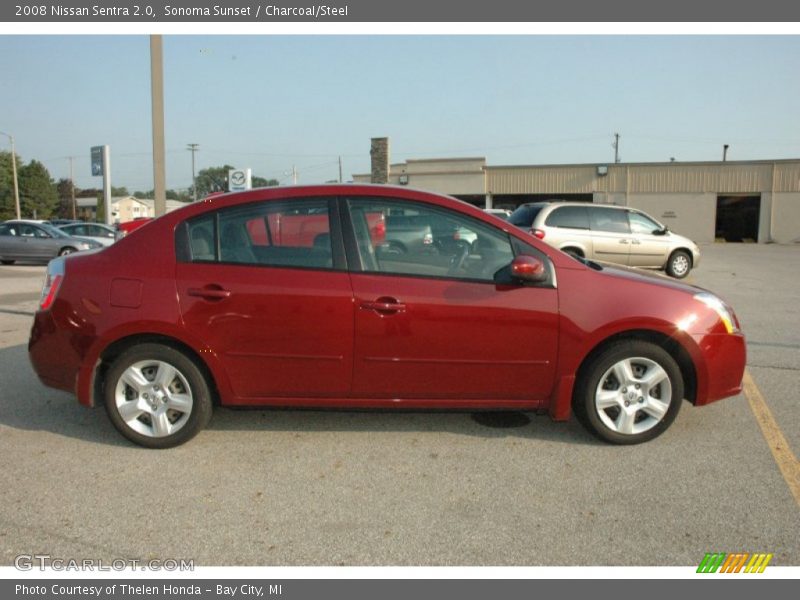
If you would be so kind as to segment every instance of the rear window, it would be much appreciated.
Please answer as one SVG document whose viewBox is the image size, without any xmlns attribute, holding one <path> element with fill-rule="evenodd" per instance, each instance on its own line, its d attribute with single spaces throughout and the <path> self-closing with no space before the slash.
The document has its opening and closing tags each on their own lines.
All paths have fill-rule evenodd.
<svg viewBox="0 0 800 600">
<path fill-rule="evenodd" d="M 529 228 L 532 226 L 533 222 L 543 207 L 543 205 L 526 205 L 518 207 L 508 218 L 509 223 L 521 228 Z"/>
<path fill-rule="evenodd" d="M 555 209 L 548 215 L 544 225 L 551 227 L 581 229 L 589 229 L 589 218 L 587 208 L 582 206 L 564 206 Z"/>
</svg>

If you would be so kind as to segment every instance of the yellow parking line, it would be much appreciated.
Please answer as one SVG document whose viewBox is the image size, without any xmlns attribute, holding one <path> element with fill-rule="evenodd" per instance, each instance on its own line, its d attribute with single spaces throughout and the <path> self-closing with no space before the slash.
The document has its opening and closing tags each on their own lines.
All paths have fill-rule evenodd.
<svg viewBox="0 0 800 600">
<path fill-rule="evenodd" d="M 743 379 L 743 390 L 747 399 L 776 462 L 787 484 L 795 499 L 796 503 L 800 506 L 800 463 L 792 451 L 759 389 L 746 369 Z"/>
</svg>

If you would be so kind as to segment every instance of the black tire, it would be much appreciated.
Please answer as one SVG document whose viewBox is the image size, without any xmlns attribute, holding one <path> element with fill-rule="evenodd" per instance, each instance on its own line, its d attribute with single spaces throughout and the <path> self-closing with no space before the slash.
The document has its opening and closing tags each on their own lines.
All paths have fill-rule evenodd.
<svg viewBox="0 0 800 600">
<path fill-rule="evenodd" d="M 0 264 L 5 265 L 12 265 L 16 262 L 13 260 L 7 260 L 3 259 L 5 260 L 0 260 Z"/>
<path fill-rule="evenodd" d="M 609 443 L 627 445 L 649 441 L 664 432 L 676 418 L 683 400 L 684 384 L 679 365 L 668 352 L 656 344 L 641 340 L 623 340 L 612 344 L 590 359 L 579 371 L 573 396 L 573 409 L 578 419 L 592 434 Z M 626 364 L 632 377 L 628 382 L 619 383 L 614 367 L 624 370 Z M 650 386 L 646 384 L 647 376 L 664 377 L 656 385 Z"/>
<path fill-rule="evenodd" d="M 105 407 L 112 423 L 122 435 L 135 443 L 148 448 L 162 449 L 177 446 L 191 439 L 208 424 L 213 410 L 211 393 L 208 381 L 195 362 L 177 349 L 155 343 L 146 343 L 131 347 L 114 360 L 105 376 L 103 394 Z M 138 391 L 127 382 L 131 374 L 141 374 L 146 385 L 142 385 Z M 119 409 L 129 406 L 127 402 L 133 402 L 125 420 Z M 164 376 L 159 387 L 158 376 L 163 368 Z M 168 367 L 174 369 L 176 373 L 172 378 Z M 165 428 L 159 433 L 157 423 Z M 147 406 L 146 410 L 139 410 L 140 406 Z"/>
<path fill-rule="evenodd" d="M 63 248 L 59 251 L 58 256 L 64 256 L 77 252 L 77 249 L 73 247 L 68 247 Z"/>
<path fill-rule="evenodd" d="M 679 279 L 685 278 L 691 270 L 692 266 L 692 258 L 689 253 L 683 250 L 675 250 L 670 256 L 667 262 L 666 269 L 666 273 L 672 277 Z"/>
</svg>

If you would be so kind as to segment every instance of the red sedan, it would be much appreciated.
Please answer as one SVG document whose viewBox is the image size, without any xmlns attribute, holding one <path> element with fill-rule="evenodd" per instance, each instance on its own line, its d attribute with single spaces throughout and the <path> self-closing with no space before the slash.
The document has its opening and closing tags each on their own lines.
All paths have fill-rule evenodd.
<svg viewBox="0 0 800 600">
<path fill-rule="evenodd" d="M 697 406 L 740 393 L 746 345 L 733 309 L 707 291 L 656 275 L 574 259 L 501 220 L 458 200 L 405 188 L 345 185 L 261 189 L 210 198 L 162 217 L 106 249 L 52 260 L 29 342 L 30 359 L 42 383 L 75 393 L 84 406 L 105 405 L 112 423 L 129 439 L 146 447 L 167 448 L 187 441 L 207 424 L 215 406 L 354 407 L 363 408 L 545 410 L 556 420 L 567 420 L 573 412 L 597 436 L 612 443 L 631 444 L 655 438 L 673 422 L 684 398 Z M 388 217 L 405 217 L 420 231 L 434 231 L 434 242 L 399 250 L 374 231 Z M 457 240 L 436 231 L 464 232 Z"/>
</svg>

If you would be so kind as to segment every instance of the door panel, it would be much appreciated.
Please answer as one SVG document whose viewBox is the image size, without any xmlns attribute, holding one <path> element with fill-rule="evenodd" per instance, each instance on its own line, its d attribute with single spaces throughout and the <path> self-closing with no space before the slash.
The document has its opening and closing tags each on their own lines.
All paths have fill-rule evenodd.
<svg viewBox="0 0 800 600">
<path fill-rule="evenodd" d="M 176 277 L 182 315 L 186 326 L 207 344 L 208 348 L 220 358 L 230 379 L 235 394 L 241 398 L 294 397 L 345 397 L 349 393 L 352 368 L 353 328 L 353 301 L 349 278 L 345 272 L 271 268 L 237 265 L 178 263 Z"/>
<path fill-rule="evenodd" d="M 594 259 L 625 265 L 629 265 L 629 260 L 631 248 L 631 237 L 627 216 L 625 211 L 610 208 L 591 206 L 589 210 L 592 231 L 594 251 Z"/>
<path fill-rule="evenodd" d="M 557 290 L 550 288 L 514 287 L 464 281 L 370 274 L 352 274 L 352 280 L 356 305 L 353 393 L 356 397 L 375 398 L 486 399 L 542 399 L 550 393 L 553 383 L 558 334 Z M 404 305 L 402 310 L 388 312 L 362 305 L 389 299 Z"/>
<path fill-rule="evenodd" d="M 653 235 L 654 231 L 661 230 L 661 225 L 653 221 L 645 215 L 632 211 L 628 213 L 631 230 L 630 266 L 655 267 L 661 267 L 666 263 L 669 243 L 666 235 Z"/>
</svg>

